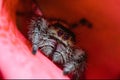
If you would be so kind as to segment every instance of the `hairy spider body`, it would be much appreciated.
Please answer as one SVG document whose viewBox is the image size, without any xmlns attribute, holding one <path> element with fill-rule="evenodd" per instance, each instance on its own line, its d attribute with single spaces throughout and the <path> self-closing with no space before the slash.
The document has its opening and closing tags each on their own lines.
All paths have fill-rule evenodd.
<svg viewBox="0 0 120 80">
<path fill-rule="evenodd" d="M 83 69 L 83 68 L 85 64 L 84 64 L 86 60 L 85 53 L 83 50 L 75 48 L 75 36 L 73 32 L 69 31 L 69 29 L 67 29 L 67 24 L 63 23 L 62 23 L 59 21 L 47 22 L 48 21 L 41 17 L 35 17 L 37 18 L 33 18 L 30 23 L 29 38 L 31 40 L 32 44 L 32 52 L 34 55 L 39 48 L 40 48 L 40 49 L 44 54 L 48 56 L 52 55 L 52 57 L 53 61 L 62 65 L 63 65 L 64 69 L 63 67 L 63 72 L 65 75 L 70 74 L 77 75 L 78 78 L 79 76 L 79 72 L 83 70 L 79 70 L 82 69 Z"/>
</svg>

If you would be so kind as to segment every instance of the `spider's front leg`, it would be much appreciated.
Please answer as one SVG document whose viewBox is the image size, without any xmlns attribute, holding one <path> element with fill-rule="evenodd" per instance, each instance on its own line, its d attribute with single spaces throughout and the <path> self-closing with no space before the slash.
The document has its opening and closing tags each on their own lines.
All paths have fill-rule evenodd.
<svg viewBox="0 0 120 80">
<path fill-rule="evenodd" d="M 57 41 L 53 39 L 50 39 L 48 35 L 48 38 L 46 35 L 42 40 L 39 45 L 41 51 L 47 56 L 49 56 L 53 54 L 57 44 Z"/>
<path fill-rule="evenodd" d="M 64 44 L 63 46 L 63 44 L 59 42 L 57 45 L 55 52 L 54 50 L 53 58 L 52 58 L 54 62 L 61 64 L 63 64 L 67 62 L 68 60 L 68 56 L 70 56 L 67 52 L 67 46 L 66 48 Z"/>
<path fill-rule="evenodd" d="M 29 39 L 31 40 L 32 44 L 32 53 L 35 54 L 36 54 L 37 51 L 40 45 L 38 45 L 42 43 L 45 36 L 43 36 L 47 34 L 48 25 L 47 22 L 44 18 L 40 17 L 33 17 L 30 22 L 29 26 L 29 30 L 28 35 L 29 33 Z"/>
<path fill-rule="evenodd" d="M 39 45 L 38 45 L 40 41 L 39 40 L 39 34 L 40 36 L 39 31 L 37 27 L 33 30 L 32 39 L 32 53 L 35 54 L 36 54 L 37 51 L 39 47 Z"/>
<path fill-rule="evenodd" d="M 84 72 L 86 65 L 86 55 L 84 51 L 80 49 L 75 49 L 70 61 L 64 65 L 64 67 L 63 71 L 65 75 L 70 74 L 71 74 L 75 77 L 72 78 L 76 80 L 80 79 L 81 76 Z M 80 76 L 80 74 L 81 74 L 81 75 Z"/>
</svg>

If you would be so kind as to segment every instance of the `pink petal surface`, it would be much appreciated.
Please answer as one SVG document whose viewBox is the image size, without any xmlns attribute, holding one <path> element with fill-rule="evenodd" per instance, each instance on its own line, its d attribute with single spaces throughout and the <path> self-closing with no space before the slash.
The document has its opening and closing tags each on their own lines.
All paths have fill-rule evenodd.
<svg viewBox="0 0 120 80">
<path fill-rule="evenodd" d="M 0 3 L 0 75 L 6 79 L 38 79 L 69 79 L 68 77 L 63 75 L 62 70 L 61 70 L 55 65 L 46 57 L 40 52 L 38 50 L 37 55 L 32 55 L 31 51 L 30 44 L 24 37 L 17 29 L 12 20 L 8 21 L 8 16 L 5 10 L 1 7 L 2 5 L 2 1 L 4 0 L 1 0 Z"/>
</svg>

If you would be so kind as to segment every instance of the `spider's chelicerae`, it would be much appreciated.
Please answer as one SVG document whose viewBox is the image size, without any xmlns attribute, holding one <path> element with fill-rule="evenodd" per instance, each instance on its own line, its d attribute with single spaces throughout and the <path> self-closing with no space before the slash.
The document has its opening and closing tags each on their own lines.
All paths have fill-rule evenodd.
<svg viewBox="0 0 120 80">
<path fill-rule="evenodd" d="M 34 55 L 39 48 L 46 56 L 51 57 L 54 62 L 63 65 L 63 71 L 64 75 L 71 74 L 75 76 L 73 79 L 79 79 L 80 77 L 80 73 L 83 73 L 84 71 L 86 60 L 86 56 L 85 52 L 81 49 L 75 47 L 75 36 L 73 32 L 72 33 L 69 29 L 65 28 L 69 26 L 62 21 L 58 20 L 50 21 L 50 22 L 45 19 L 45 18 L 38 16 L 40 17 L 35 17 L 30 21 L 29 38 L 31 40 L 32 44 L 32 52 Z M 82 21 L 81 23 L 85 24 L 85 20 L 80 20 Z"/>
</svg>

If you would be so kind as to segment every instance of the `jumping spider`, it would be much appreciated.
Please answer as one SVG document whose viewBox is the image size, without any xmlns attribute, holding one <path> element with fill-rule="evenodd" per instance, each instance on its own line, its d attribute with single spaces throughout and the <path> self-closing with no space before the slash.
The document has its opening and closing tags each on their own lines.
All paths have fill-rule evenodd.
<svg viewBox="0 0 120 80">
<path fill-rule="evenodd" d="M 75 47 L 75 39 L 76 41 L 74 33 L 72 32 L 68 29 L 67 30 L 68 25 L 65 23 L 61 21 L 57 21 L 57 20 L 49 22 L 50 21 L 48 21 L 44 18 L 40 16 L 38 17 L 34 17 L 31 21 L 29 27 L 30 25 L 29 34 L 29 39 L 31 40 L 32 44 L 32 53 L 35 54 L 36 54 L 36 52 L 39 48 L 46 56 L 51 57 L 52 57 L 53 62 L 58 63 L 62 65 L 63 65 L 63 71 L 64 75 L 66 75 L 71 74 L 77 76 L 72 79 L 79 79 L 80 77 L 80 73 L 79 75 L 80 71 L 82 74 L 84 71 L 86 60 L 86 56 L 85 52 L 81 49 Z M 82 20 L 82 23 L 79 23 L 84 25 L 85 24 L 85 20 Z"/>
</svg>

